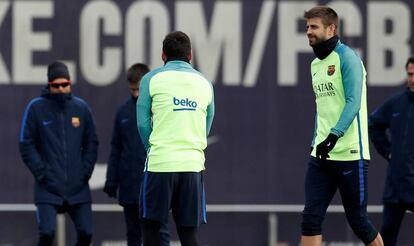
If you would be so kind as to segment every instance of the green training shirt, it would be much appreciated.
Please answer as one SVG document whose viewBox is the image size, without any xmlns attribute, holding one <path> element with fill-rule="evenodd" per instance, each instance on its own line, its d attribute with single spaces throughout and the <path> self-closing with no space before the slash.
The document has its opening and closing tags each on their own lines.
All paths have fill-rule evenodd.
<svg viewBox="0 0 414 246">
<path fill-rule="evenodd" d="M 312 84 L 316 99 L 316 112 L 314 137 L 312 142 L 313 150 L 311 155 L 316 157 L 316 146 L 321 142 L 325 140 L 329 133 L 332 133 L 339 137 L 334 149 L 329 153 L 330 157 L 329 160 L 346 161 L 358 160 L 363 159 L 370 160 L 367 123 L 366 82 L 366 71 L 360 58 L 352 49 L 338 41 L 338 43 L 333 51 L 324 59 L 315 58 L 311 64 Z"/>
<path fill-rule="evenodd" d="M 214 114 L 214 96 L 212 84 L 188 63 L 183 61 L 169 61 L 162 67 L 154 70 L 143 77 L 141 81 L 139 95 L 137 103 L 137 120 L 138 128 L 142 141 L 148 152 L 146 167 L 146 171 L 157 172 L 198 172 L 205 169 L 204 164 L 205 160 L 204 151 L 207 145 L 207 136 L 210 130 Z"/>
</svg>

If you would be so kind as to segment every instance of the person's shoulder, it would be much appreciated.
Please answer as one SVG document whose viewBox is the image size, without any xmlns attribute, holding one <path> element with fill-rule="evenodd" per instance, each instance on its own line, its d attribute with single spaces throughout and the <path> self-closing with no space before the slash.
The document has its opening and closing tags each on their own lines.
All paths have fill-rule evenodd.
<svg viewBox="0 0 414 246">
<path fill-rule="evenodd" d="M 130 98 L 128 98 L 128 99 L 121 103 L 118 107 L 116 112 L 118 113 L 116 114 L 120 114 L 125 111 L 129 109 L 134 108 L 135 102 Z"/>
<path fill-rule="evenodd" d="M 35 105 L 33 104 L 38 104 L 45 101 L 45 98 L 43 97 L 38 97 L 31 99 L 29 103 L 30 104 Z"/>
<path fill-rule="evenodd" d="M 174 61 L 170 63 L 167 63 L 167 70 L 182 72 L 193 74 L 199 77 L 200 79 L 205 81 L 211 83 L 206 77 L 206 76 L 192 66 L 192 64 L 184 61 Z"/>
<path fill-rule="evenodd" d="M 91 111 L 90 108 L 90 107 L 86 101 L 85 100 L 81 98 L 76 96 L 72 96 L 72 100 L 71 100 L 74 105 L 80 108 L 86 109 L 87 111 Z"/>
<path fill-rule="evenodd" d="M 87 106 L 88 106 L 88 105 L 85 100 L 79 97 L 75 96 L 71 97 L 73 98 L 73 102 L 80 105 Z"/>
<path fill-rule="evenodd" d="M 404 89 L 405 90 L 401 90 L 393 94 L 389 97 L 387 101 L 391 102 L 392 103 L 393 103 L 401 99 L 406 96 L 406 90 Z"/>
<path fill-rule="evenodd" d="M 151 79 L 152 78 L 157 74 L 165 70 L 164 67 L 160 67 L 156 68 L 152 70 L 143 76 L 141 80 L 141 83 L 148 83 Z"/>
<path fill-rule="evenodd" d="M 46 100 L 44 97 L 37 97 L 32 99 L 31 99 L 27 105 L 26 108 L 31 108 L 41 106 L 39 107 L 43 106 L 43 105 Z"/>
<path fill-rule="evenodd" d="M 393 107 L 393 105 L 398 105 L 400 100 L 404 98 L 405 96 L 405 90 L 401 90 L 388 96 L 384 102 L 381 107 L 390 108 L 388 107 Z"/>
<path fill-rule="evenodd" d="M 193 72 L 200 76 L 202 79 L 211 84 L 211 81 L 209 79 L 208 80 L 206 76 L 196 69 L 194 68 L 192 68 Z"/>
<path fill-rule="evenodd" d="M 341 42 L 338 42 L 337 46 L 335 47 L 335 51 L 339 56 L 341 58 L 347 61 L 351 59 L 356 59 L 360 61 L 361 60 L 359 56 L 356 51 L 347 45 Z"/>
</svg>

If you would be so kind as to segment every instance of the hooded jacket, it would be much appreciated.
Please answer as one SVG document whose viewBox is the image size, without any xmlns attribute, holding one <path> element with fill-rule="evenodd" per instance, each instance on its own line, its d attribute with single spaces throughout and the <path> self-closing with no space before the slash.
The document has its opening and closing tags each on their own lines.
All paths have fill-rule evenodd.
<svg viewBox="0 0 414 246">
<path fill-rule="evenodd" d="M 19 141 L 21 157 L 35 178 L 34 200 L 36 204 L 43 203 L 62 205 L 65 201 L 72 204 L 91 202 L 91 196 L 88 181 L 92 174 L 97 157 L 98 140 L 96 135 L 95 124 L 90 108 L 83 100 L 70 94 L 52 94 L 46 88 L 39 97 L 32 100 L 25 109 L 21 126 Z"/>
<path fill-rule="evenodd" d="M 115 188 L 119 188 L 119 202 L 121 205 L 132 204 L 139 204 L 139 199 L 140 187 L 142 180 L 146 157 L 146 151 L 142 143 L 137 129 L 136 108 L 136 101 L 131 97 L 123 104 L 118 108 L 114 123 L 111 142 L 111 151 L 109 159 L 105 186 L 111 186 Z"/>
</svg>

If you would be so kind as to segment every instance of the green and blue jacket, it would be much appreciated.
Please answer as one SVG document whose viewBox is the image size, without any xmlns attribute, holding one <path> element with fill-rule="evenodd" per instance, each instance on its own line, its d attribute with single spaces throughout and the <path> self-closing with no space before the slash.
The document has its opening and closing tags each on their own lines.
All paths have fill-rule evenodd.
<svg viewBox="0 0 414 246">
<path fill-rule="evenodd" d="M 325 139 L 331 132 L 340 138 L 334 148 L 329 154 L 330 160 L 343 161 L 359 160 L 361 159 L 370 160 L 368 137 L 366 90 L 366 72 L 362 62 L 358 55 L 349 47 L 338 41 L 337 45 L 331 53 L 323 59 L 316 58 L 312 61 L 311 65 L 312 85 L 316 100 L 316 111 L 314 137 L 312 142 L 312 146 L 316 146 Z M 313 148 L 311 155 L 315 156 L 316 148 Z"/>
<path fill-rule="evenodd" d="M 207 137 L 211 127 L 214 115 L 214 96 L 212 84 L 202 74 L 197 71 L 187 62 L 174 60 L 167 62 L 164 66 L 154 70 L 143 77 L 141 81 L 139 97 L 137 103 L 137 119 L 138 129 L 143 143 L 148 152 L 145 171 L 156 172 L 199 172 L 205 169 L 204 164 L 205 160 L 204 151 L 207 145 Z"/>
</svg>

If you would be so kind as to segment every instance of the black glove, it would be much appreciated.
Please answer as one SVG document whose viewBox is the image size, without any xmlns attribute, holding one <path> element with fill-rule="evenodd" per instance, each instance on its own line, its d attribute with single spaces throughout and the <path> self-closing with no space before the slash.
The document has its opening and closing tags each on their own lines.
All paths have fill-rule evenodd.
<svg viewBox="0 0 414 246">
<path fill-rule="evenodd" d="M 334 147 L 339 137 L 333 134 L 331 132 L 326 139 L 316 146 L 316 155 L 317 159 L 324 161 L 331 156 L 328 155 L 328 154 Z"/>
<path fill-rule="evenodd" d="M 115 186 L 105 185 L 103 190 L 109 197 L 116 198 L 117 196 L 117 186 Z"/>
<path fill-rule="evenodd" d="M 389 162 L 391 161 L 391 153 L 390 152 L 386 152 L 381 155 Z"/>
</svg>

